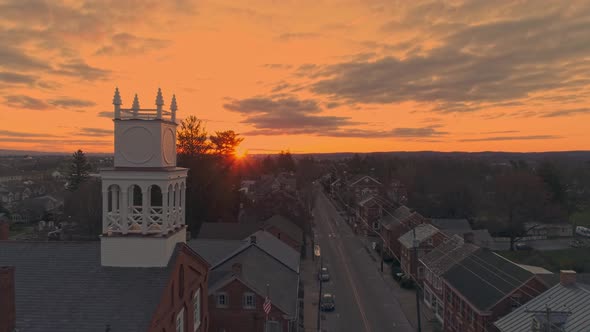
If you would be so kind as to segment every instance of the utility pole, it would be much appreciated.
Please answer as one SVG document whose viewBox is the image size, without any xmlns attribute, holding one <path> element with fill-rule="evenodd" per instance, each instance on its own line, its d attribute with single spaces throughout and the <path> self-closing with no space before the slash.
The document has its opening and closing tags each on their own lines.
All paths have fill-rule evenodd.
<svg viewBox="0 0 590 332">
<path fill-rule="evenodd" d="M 421 321 L 420 300 L 420 296 L 419 292 L 420 288 L 418 284 L 418 278 L 417 273 L 418 269 L 417 262 L 418 264 L 417 253 L 417 249 L 419 244 L 416 238 L 415 227 L 413 229 L 413 258 L 412 262 L 414 266 L 415 264 L 416 270 L 416 299 L 417 321 L 417 332 L 421 332 Z M 410 266 L 410 275 L 411 273 L 412 268 Z"/>
<path fill-rule="evenodd" d="M 322 331 L 321 330 L 321 309 L 322 289 L 322 281 L 320 276 L 319 278 L 319 274 L 318 272 L 319 286 L 319 292 L 318 309 L 317 326 L 318 332 Z M 323 258 L 324 257 L 320 256 L 320 274 L 323 267 Z"/>
</svg>

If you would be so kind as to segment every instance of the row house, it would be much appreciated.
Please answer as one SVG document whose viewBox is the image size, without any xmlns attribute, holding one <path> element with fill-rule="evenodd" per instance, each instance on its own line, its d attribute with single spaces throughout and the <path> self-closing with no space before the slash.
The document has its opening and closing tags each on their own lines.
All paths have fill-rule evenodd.
<svg viewBox="0 0 590 332">
<path fill-rule="evenodd" d="M 371 195 L 375 196 L 379 195 L 383 185 L 380 181 L 370 176 L 366 175 L 358 175 L 347 182 L 347 189 L 355 196 L 356 202 L 360 202 L 363 198 Z"/>
<path fill-rule="evenodd" d="M 454 265 L 459 263 L 466 257 L 479 248 L 472 243 L 470 236 L 468 234 L 463 237 L 454 235 L 425 255 L 420 260 L 424 270 L 423 289 L 423 299 L 425 303 L 432 311 L 442 325 L 444 316 L 444 300 L 442 275 Z"/>
<path fill-rule="evenodd" d="M 421 282 L 424 276 L 424 271 L 423 267 L 418 261 L 435 248 L 445 241 L 447 237 L 435 227 L 429 224 L 425 223 L 417 226 L 400 237 L 399 240 L 401 247 L 400 264 L 402 269 L 406 275 L 411 275 L 415 281 Z"/>
<path fill-rule="evenodd" d="M 382 245 L 389 250 L 400 261 L 401 250 L 401 246 L 398 238 L 411 229 L 421 224 L 427 223 L 429 221 L 418 213 L 412 211 L 405 206 L 401 206 L 393 211 L 392 213 L 384 215 L 380 222 L 380 228 L 381 238 L 386 242 Z"/>
<path fill-rule="evenodd" d="M 443 284 L 444 304 L 443 331 L 448 332 L 485 332 L 494 330 L 493 322 L 521 306 L 547 289 L 549 284 L 525 268 L 487 249 L 480 248 L 465 257 L 458 263 L 454 265 L 442 275 Z"/>
<path fill-rule="evenodd" d="M 201 253 L 211 265 L 209 284 L 209 297 L 210 327 L 211 331 L 237 332 L 244 331 L 260 332 L 271 331 L 289 332 L 297 330 L 300 323 L 299 273 L 300 253 L 267 231 L 260 230 L 242 240 L 202 239 L 193 240 L 188 243 L 196 252 Z M 267 321 L 263 306 L 266 297 L 270 298 L 271 308 Z"/>
<path fill-rule="evenodd" d="M 361 226 L 372 234 L 375 232 L 379 232 L 380 228 L 380 221 L 384 213 L 382 205 L 383 199 L 377 196 L 370 195 L 357 203 L 355 214 L 356 214 L 357 221 Z"/>
</svg>

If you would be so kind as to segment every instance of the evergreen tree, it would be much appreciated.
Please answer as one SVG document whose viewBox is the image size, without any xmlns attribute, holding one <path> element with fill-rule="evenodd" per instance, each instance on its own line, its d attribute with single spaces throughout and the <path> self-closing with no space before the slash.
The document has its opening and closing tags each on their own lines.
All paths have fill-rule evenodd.
<svg viewBox="0 0 590 332">
<path fill-rule="evenodd" d="M 80 185 L 86 181 L 89 177 L 89 173 L 91 169 L 91 167 L 83 151 L 79 149 L 78 151 L 73 154 L 72 158 L 72 162 L 70 168 L 70 173 L 68 179 L 68 190 L 72 191 L 76 191 Z"/>
</svg>

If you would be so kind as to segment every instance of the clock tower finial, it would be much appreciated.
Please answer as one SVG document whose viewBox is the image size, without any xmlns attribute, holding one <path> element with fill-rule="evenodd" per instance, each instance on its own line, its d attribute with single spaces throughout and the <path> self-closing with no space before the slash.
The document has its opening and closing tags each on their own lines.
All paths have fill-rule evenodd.
<svg viewBox="0 0 590 332">
<path fill-rule="evenodd" d="M 114 111 L 114 117 L 115 119 L 119 119 L 121 116 L 121 109 L 120 107 L 122 104 L 121 98 L 119 92 L 118 87 L 116 87 L 113 99 Z"/>
<path fill-rule="evenodd" d="M 162 115 L 162 110 L 164 103 L 161 88 L 158 88 L 157 96 L 156 100 L 157 110 L 157 118 L 160 119 L 161 119 Z"/>
<path fill-rule="evenodd" d="M 171 121 L 174 122 L 176 121 L 176 112 L 178 108 L 176 98 L 174 93 L 173 95 L 170 106 L 171 117 Z"/>
</svg>

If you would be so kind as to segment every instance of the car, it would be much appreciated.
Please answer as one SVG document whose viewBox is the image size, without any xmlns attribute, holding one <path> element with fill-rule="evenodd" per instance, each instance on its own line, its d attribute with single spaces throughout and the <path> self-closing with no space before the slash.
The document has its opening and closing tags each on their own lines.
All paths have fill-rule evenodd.
<svg viewBox="0 0 590 332">
<path fill-rule="evenodd" d="M 326 293 L 322 295 L 322 297 L 320 307 L 322 311 L 331 311 L 335 310 L 335 298 L 333 294 L 329 293 Z"/>
<path fill-rule="evenodd" d="M 322 267 L 319 273 L 319 277 L 320 281 L 329 281 L 330 279 L 330 275 L 327 267 Z"/>
<path fill-rule="evenodd" d="M 570 246 L 574 248 L 580 248 L 585 246 L 584 242 L 583 242 L 579 240 L 573 240 L 572 242 L 571 240 Z"/>
<path fill-rule="evenodd" d="M 516 243 L 515 245 L 515 249 L 518 250 L 532 250 L 533 248 L 529 245 L 526 243 L 522 242 L 520 243 Z"/>
</svg>

